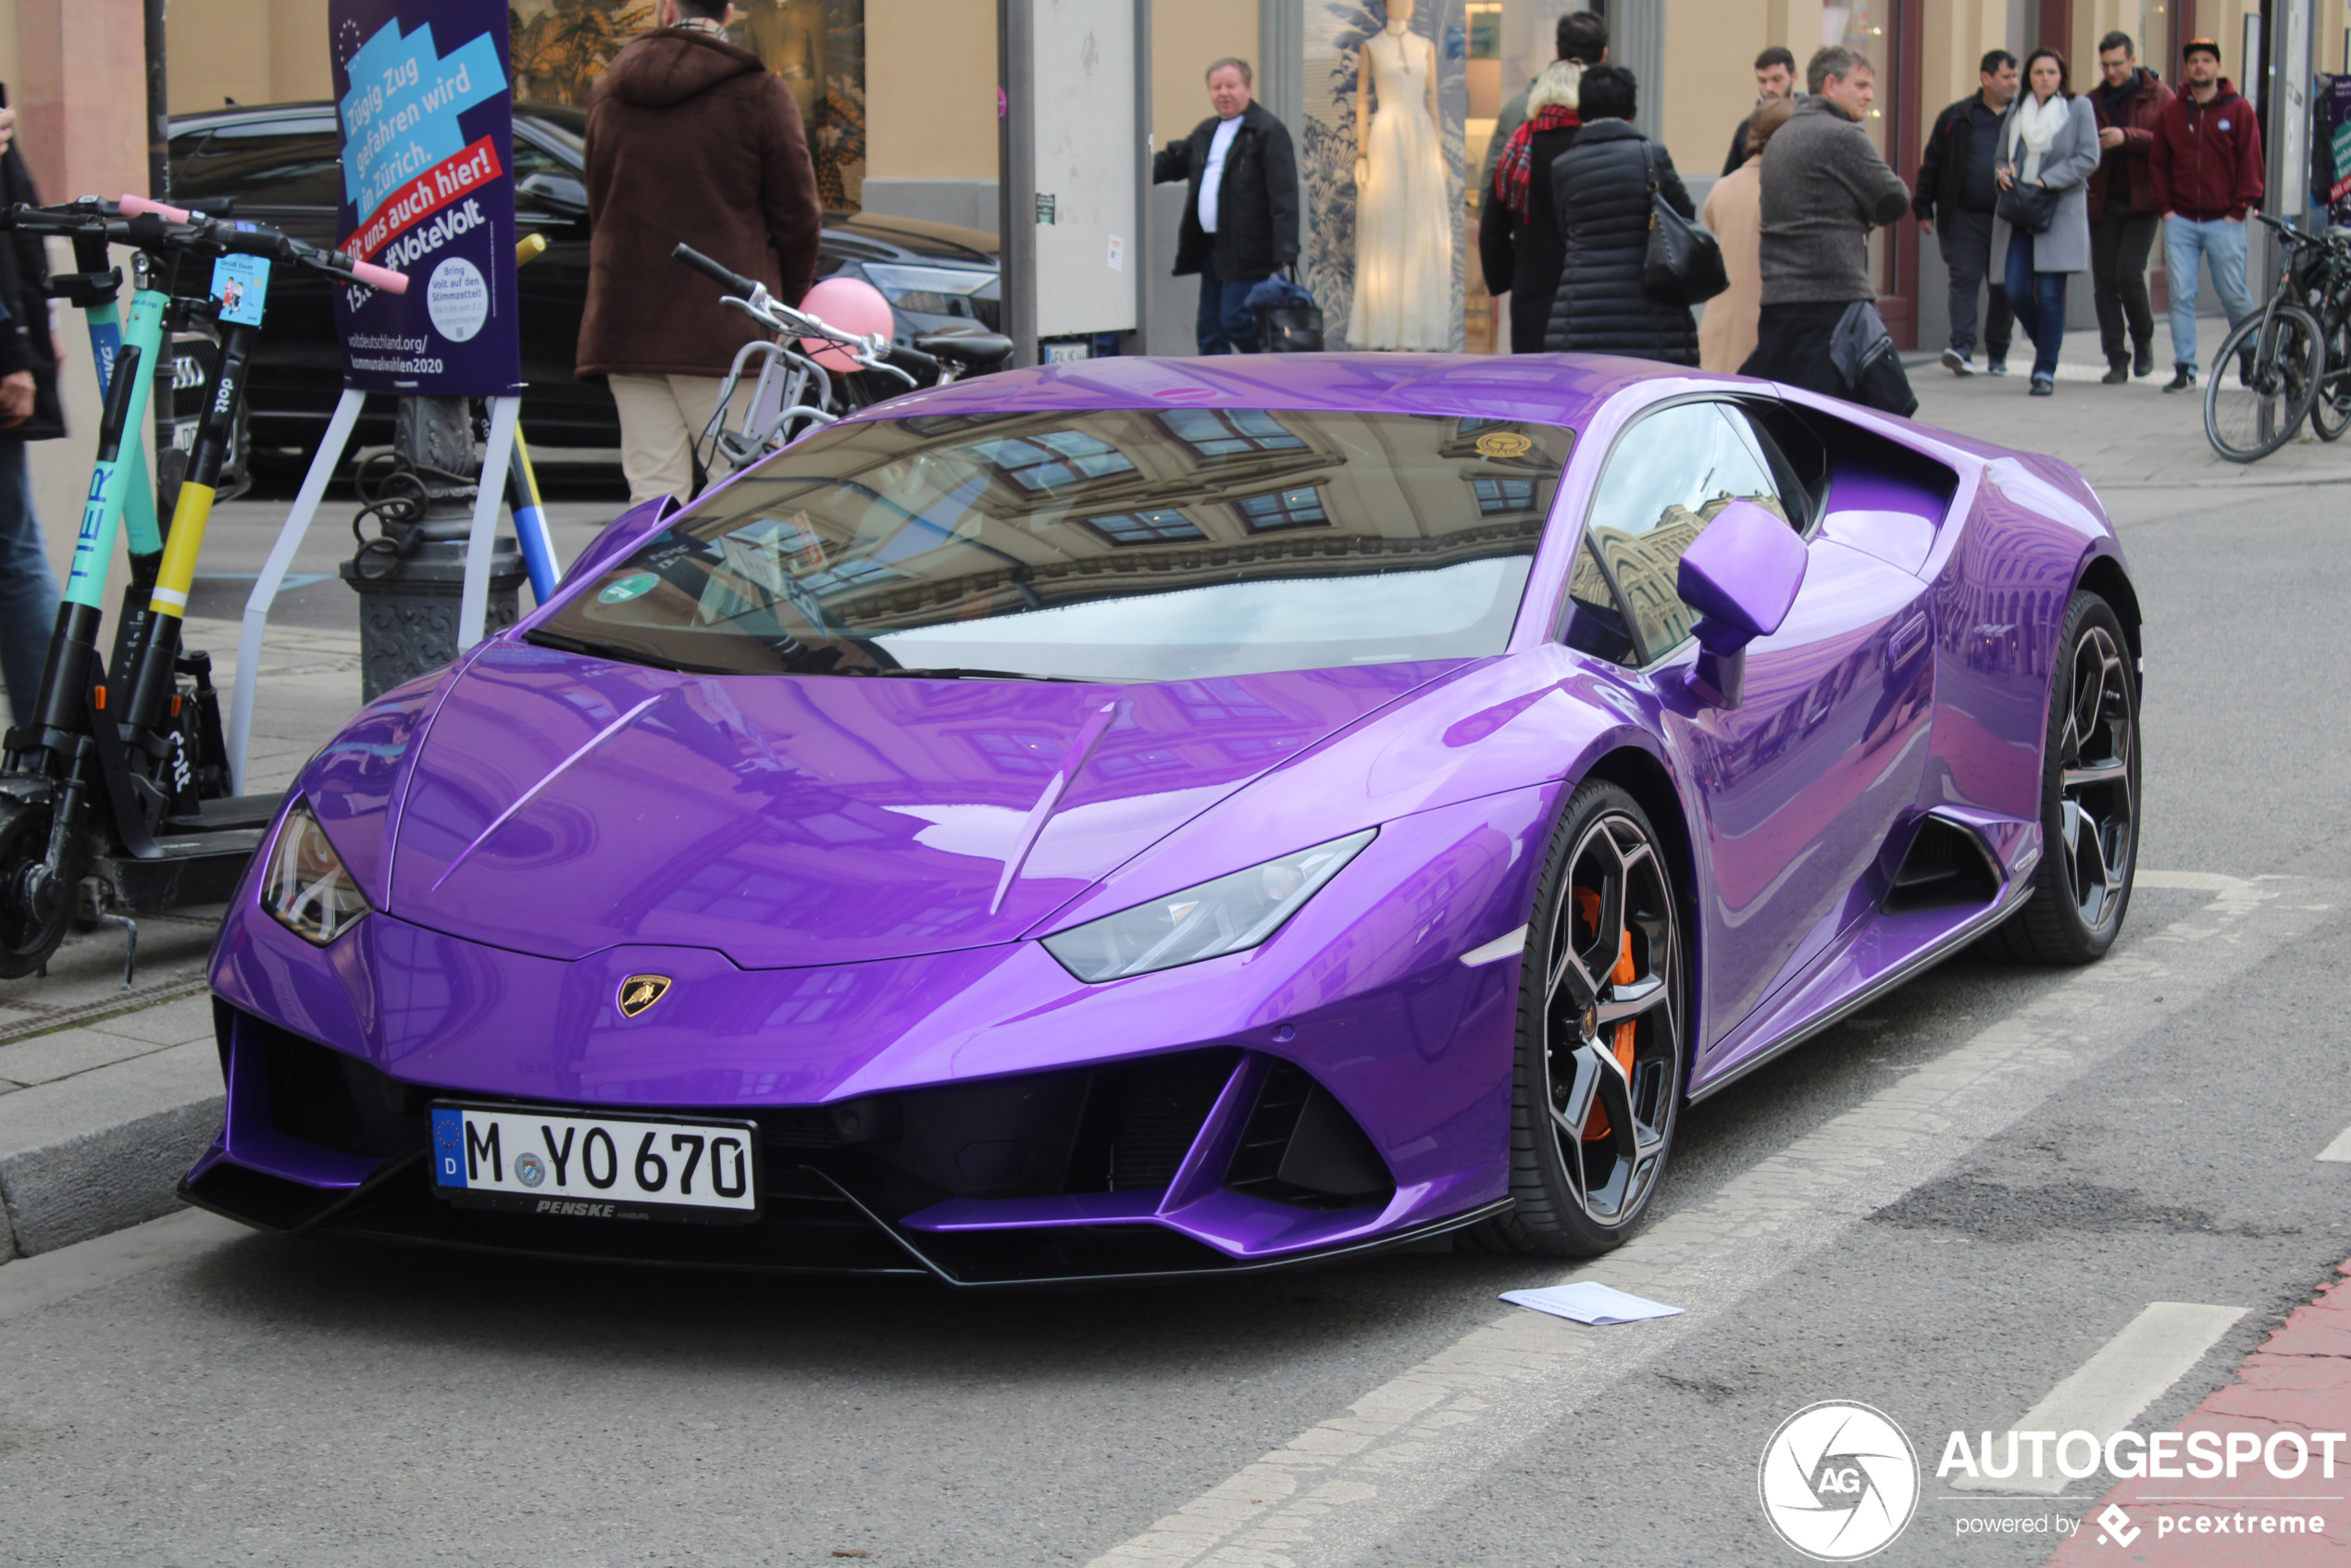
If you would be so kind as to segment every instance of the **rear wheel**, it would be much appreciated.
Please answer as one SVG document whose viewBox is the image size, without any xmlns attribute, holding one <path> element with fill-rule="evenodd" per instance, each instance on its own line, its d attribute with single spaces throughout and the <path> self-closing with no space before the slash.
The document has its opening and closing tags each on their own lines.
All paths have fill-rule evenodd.
<svg viewBox="0 0 2351 1568">
<path fill-rule="evenodd" d="M 44 864 L 51 825 L 50 811 L 12 801 L 0 803 L 0 978 L 19 978 L 41 970 L 63 939 L 72 910 L 75 876 L 49 877 Z"/>
<path fill-rule="evenodd" d="M 1689 1056 L 1686 949 L 1673 877 L 1656 831 L 1635 799 L 1615 785 L 1593 781 L 1575 790 L 1555 833 L 1538 889 L 1522 976 L 1511 1147 L 1512 1212 L 1480 1227 L 1484 1239 L 1504 1251 L 1558 1255 L 1591 1255 L 1619 1246 L 1644 1214 L 1664 1172 L 1686 1083 Z"/>
<path fill-rule="evenodd" d="M 2213 361 L 2206 390 L 2205 417 L 2208 439 L 2218 454 L 2233 462 L 2248 463 L 2273 453 L 2292 438 L 2310 412 L 2326 358 L 2317 320 L 2299 305 L 2278 305 L 2246 317 L 2228 337 Z"/>
<path fill-rule="evenodd" d="M 2086 591 L 2075 593 L 2063 624 L 2060 664 L 2054 673 L 2044 753 L 2041 810 L 2044 847 L 2029 902 L 1988 939 L 1995 952 L 2015 960 L 2057 964 L 2082 964 L 2102 956 L 2120 932 L 2134 879 L 2141 767 L 2136 673 L 2121 625 L 2106 600 Z"/>
<path fill-rule="evenodd" d="M 2334 442 L 2351 428 L 2351 300 L 2342 306 L 2319 313 L 2325 357 L 2318 392 L 2313 401 L 2310 418 L 2314 432 L 2326 442 Z"/>
</svg>

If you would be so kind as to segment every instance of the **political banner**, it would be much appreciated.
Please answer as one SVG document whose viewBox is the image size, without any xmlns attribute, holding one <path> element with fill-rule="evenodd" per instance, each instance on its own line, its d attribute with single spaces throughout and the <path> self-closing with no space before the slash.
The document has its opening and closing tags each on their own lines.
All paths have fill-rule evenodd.
<svg viewBox="0 0 2351 1568">
<path fill-rule="evenodd" d="M 2351 74 L 2332 77 L 2320 100 L 2322 120 L 2321 131 L 2331 156 L 2332 177 L 2327 201 L 2340 217 L 2346 198 L 2351 196 Z"/>
<path fill-rule="evenodd" d="M 346 385 L 362 391 L 417 395 L 502 395 L 520 390 L 506 0 L 330 0 L 334 87 L 342 137 L 341 250 L 410 276 L 407 293 L 396 296 L 353 284 L 335 290 Z"/>
</svg>

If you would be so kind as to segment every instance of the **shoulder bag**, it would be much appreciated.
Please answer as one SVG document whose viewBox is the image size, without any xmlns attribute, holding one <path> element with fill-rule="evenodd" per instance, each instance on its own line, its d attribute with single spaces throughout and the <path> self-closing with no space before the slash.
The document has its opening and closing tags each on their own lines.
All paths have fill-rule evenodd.
<svg viewBox="0 0 2351 1568">
<path fill-rule="evenodd" d="M 1642 280 L 1645 292 L 1653 299 L 1685 307 L 1701 303 L 1725 292 L 1730 285 L 1719 242 L 1706 228 L 1681 216 L 1661 193 L 1659 179 L 1651 153 L 1654 143 L 1643 143 L 1651 212 Z"/>
<path fill-rule="evenodd" d="M 2046 232 L 2053 224 L 2061 193 L 2038 183 L 2027 183 L 2019 181 L 2004 193 L 1997 205 L 1996 216 L 2014 229 L 2035 235 Z"/>
</svg>

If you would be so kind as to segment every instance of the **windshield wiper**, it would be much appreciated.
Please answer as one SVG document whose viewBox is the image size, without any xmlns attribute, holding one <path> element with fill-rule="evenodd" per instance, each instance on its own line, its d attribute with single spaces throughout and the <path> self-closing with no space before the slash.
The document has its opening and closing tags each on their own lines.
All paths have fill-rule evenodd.
<svg viewBox="0 0 2351 1568">
<path fill-rule="evenodd" d="M 544 630 L 533 630 L 525 636 L 526 642 L 555 650 L 685 673 L 738 673 L 690 666 L 663 657 L 635 645 L 582 639 Z"/>
<path fill-rule="evenodd" d="M 980 668 L 956 667 L 902 667 L 841 670 L 835 673 L 893 678 L 912 678 L 947 679 L 996 679 L 1089 684 L 1108 683 L 1095 678 Z"/>
</svg>

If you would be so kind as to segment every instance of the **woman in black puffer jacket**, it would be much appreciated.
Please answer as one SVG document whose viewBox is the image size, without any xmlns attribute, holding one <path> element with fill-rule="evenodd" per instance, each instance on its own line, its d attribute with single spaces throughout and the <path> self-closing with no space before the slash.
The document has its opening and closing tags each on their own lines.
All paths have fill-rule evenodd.
<svg viewBox="0 0 2351 1568">
<path fill-rule="evenodd" d="M 1697 367 L 1699 354 L 1694 316 L 1687 307 L 1652 299 L 1641 283 L 1650 226 L 1650 169 L 1654 169 L 1659 193 L 1685 218 L 1695 218 L 1695 208 L 1662 144 L 1647 141 L 1629 121 L 1636 110 L 1634 76 L 1623 68 L 1603 65 L 1586 69 L 1581 81 L 1579 109 L 1582 127 L 1575 143 L 1553 161 L 1549 177 L 1565 245 L 1565 257 L 1545 338 L 1546 351 L 1621 355 Z"/>
</svg>

